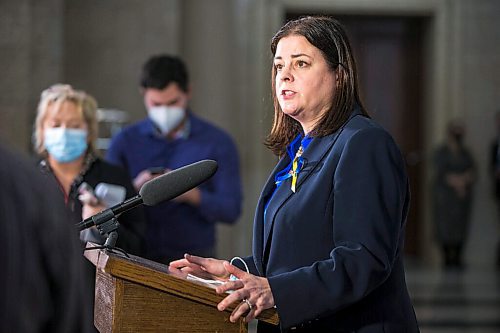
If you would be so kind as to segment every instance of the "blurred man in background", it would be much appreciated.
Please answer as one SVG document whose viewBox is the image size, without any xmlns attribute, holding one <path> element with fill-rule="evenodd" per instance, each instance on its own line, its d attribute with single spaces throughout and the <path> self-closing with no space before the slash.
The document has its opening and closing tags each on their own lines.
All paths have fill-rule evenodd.
<svg viewBox="0 0 500 333">
<path fill-rule="evenodd" d="M 147 223 L 147 256 L 156 261 L 166 263 L 178 258 L 187 252 L 210 257 L 215 255 L 215 222 L 234 223 L 240 215 L 242 196 L 239 168 L 239 158 L 235 145 L 229 135 L 217 127 L 193 114 L 189 108 L 192 91 L 189 81 L 187 69 L 182 60 L 176 57 L 167 55 L 158 55 L 150 58 L 143 66 L 140 84 L 148 117 L 124 129 L 113 138 L 106 157 L 108 161 L 127 169 L 137 190 L 146 182 L 168 171 L 205 159 L 215 160 L 218 164 L 218 170 L 214 176 L 206 182 L 168 202 L 152 207 L 146 207 Z"/>
</svg>

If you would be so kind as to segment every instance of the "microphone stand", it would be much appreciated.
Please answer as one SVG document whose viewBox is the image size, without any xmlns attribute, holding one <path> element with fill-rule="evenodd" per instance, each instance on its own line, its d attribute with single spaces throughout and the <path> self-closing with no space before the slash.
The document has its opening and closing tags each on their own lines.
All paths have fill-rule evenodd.
<svg viewBox="0 0 500 333">
<path fill-rule="evenodd" d="M 126 257 L 130 257 L 124 250 L 115 246 L 118 236 L 117 230 L 119 226 L 118 220 L 116 216 L 113 216 L 107 220 L 100 218 L 95 219 L 93 218 L 95 225 L 99 232 L 102 236 L 107 237 L 105 243 L 100 246 L 85 248 L 84 251 L 88 250 L 103 249 L 111 252 L 118 251 L 125 255 Z"/>
<path fill-rule="evenodd" d="M 108 235 L 106 240 L 104 244 L 104 247 L 114 247 L 116 243 L 118 236 L 117 230 L 119 226 L 119 225 L 118 221 L 116 217 L 112 217 L 111 219 L 100 224 L 96 225 L 97 229 L 99 230 L 100 234 L 104 236 Z"/>
</svg>

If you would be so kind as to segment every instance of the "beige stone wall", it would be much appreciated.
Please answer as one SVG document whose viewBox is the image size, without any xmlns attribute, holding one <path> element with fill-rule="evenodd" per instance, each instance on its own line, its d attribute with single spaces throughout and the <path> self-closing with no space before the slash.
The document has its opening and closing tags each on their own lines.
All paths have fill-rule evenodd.
<svg viewBox="0 0 500 333">
<path fill-rule="evenodd" d="M 152 0 L 144 1 L 122 0 L 66 0 L 64 14 L 65 22 L 64 41 L 65 55 L 63 65 L 64 79 L 72 84 L 93 94 L 101 107 L 123 110 L 129 113 L 132 120 L 142 119 L 146 115 L 140 93 L 139 95 L 138 81 L 141 65 L 151 55 L 165 52 L 179 55 L 181 33 L 179 29 L 181 18 L 179 0 Z"/>
<path fill-rule="evenodd" d="M 453 103 L 451 108 L 464 118 L 468 127 L 468 143 L 475 155 L 478 168 L 478 180 L 476 188 L 468 254 L 468 261 L 488 265 L 494 260 L 495 244 L 500 235 L 500 224 L 496 214 L 496 208 L 492 199 L 492 184 L 489 174 L 490 144 L 495 134 L 494 113 L 500 110 L 500 26 L 498 19 L 500 12 L 500 2 L 487 0 L 472 1 L 462 0 L 455 10 L 456 28 L 456 46 L 449 58 L 456 57 L 457 63 L 454 70 L 456 74 L 451 99 Z"/>
<path fill-rule="evenodd" d="M 63 16 L 61 10 L 63 0 L 47 0 L 42 3 L 26 0 L 17 1 L 13 0 L 0 1 L 0 126 L 0 135 L 1 141 L 24 151 L 29 151 L 31 143 L 30 133 L 36 105 L 40 90 L 46 85 L 59 80 L 61 76 L 61 63 L 63 54 L 62 31 L 62 24 Z"/>
<path fill-rule="evenodd" d="M 250 255 L 253 215 L 261 187 L 267 177 L 268 172 L 275 162 L 273 156 L 265 150 L 262 144 L 269 122 L 269 104 L 263 88 L 268 81 L 268 75 L 263 76 L 260 65 L 269 68 L 268 57 L 268 49 L 263 50 L 260 36 L 264 33 L 262 26 L 254 23 L 264 20 L 259 16 L 261 7 L 248 1 L 183 1 L 183 12 L 185 19 L 182 25 L 183 37 L 182 52 L 191 68 L 194 93 L 192 105 L 194 112 L 214 122 L 229 132 L 235 140 L 239 148 L 242 179 L 244 194 L 243 215 L 235 226 L 218 225 L 218 252 L 223 257 L 230 257 L 237 254 L 242 255 Z"/>
</svg>

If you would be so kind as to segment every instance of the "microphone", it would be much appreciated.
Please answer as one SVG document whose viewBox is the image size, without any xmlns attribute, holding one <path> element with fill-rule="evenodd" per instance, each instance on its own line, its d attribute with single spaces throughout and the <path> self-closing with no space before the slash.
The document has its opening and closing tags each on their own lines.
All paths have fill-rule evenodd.
<svg viewBox="0 0 500 333">
<path fill-rule="evenodd" d="M 122 202 L 126 199 L 126 188 L 122 186 L 113 184 L 105 183 L 100 183 L 96 185 L 94 192 L 96 197 L 108 207 L 110 207 Z"/>
<path fill-rule="evenodd" d="M 189 190 L 193 189 L 214 175 L 217 169 L 217 162 L 213 160 L 202 160 L 171 171 L 155 178 L 145 183 L 141 188 L 138 195 L 107 209 L 84 220 L 77 224 L 77 227 L 80 231 L 95 225 L 97 226 L 110 220 L 119 214 L 143 204 L 149 206 L 153 206 L 161 202 L 170 200 Z"/>
<path fill-rule="evenodd" d="M 114 184 L 106 183 L 100 183 L 96 185 L 94 190 L 88 183 L 84 182 L 79 185 L 78 191 L 79 195 L 78 198 L 83 204 L 88 203 L 93 204 L 97 198 L 101 202 L 107 207 L 110 207 L 118 204 L 124 201 L 126 197 L 126 188 L 122 186 Z"/>
</svg>

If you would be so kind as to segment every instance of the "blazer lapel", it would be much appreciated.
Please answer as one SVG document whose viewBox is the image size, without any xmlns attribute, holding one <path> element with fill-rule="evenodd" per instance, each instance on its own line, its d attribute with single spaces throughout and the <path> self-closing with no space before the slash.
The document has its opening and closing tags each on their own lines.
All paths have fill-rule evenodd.
<svg viewBox="0 0 500 333">
<path fill-rule="evenodd" d="M 302 156 L 304 160 L 304 164 L 298 175 L 296 189 L 296 193 L 294 194 L 291 189 L 291 180 L 289 179 L 283 182 L 273 195 L 272 199 L 267 208 L 265 220 L 264 219 L 264 214 L 256 217 L 264 221 L 263 239 L 262 246 L 259 252 L 264 254 L 268 244 L 270 234 L 274 224 L 276 214 L 286 201 L 293 195 L 297 195 L 300 191 L 301 184 L 306 180 L 311 173 L 318 165 L 320 161 L 332 146 L 335 140 L 332 140 L 332 136 L 336 136 L 336 133 L 322 138 L 314 138 L 309 145 Z M 279 167 L 275 168 L 273 172 L 271 181 L 274 183 L 274 174 L 287 166 L 290 161 L 288 157 L 284 163 L 279 163 Z"/>
<path fill-rule="evenodd" d="M 264 206 L 269 197 L 262 203 L 261 215 L 256 217 L 263 221 L 264 226 L 262 243 L 260 241 L 258 253 L 264 257 L 265 252 L 268 247 L 269 237 L 273 228 L 276 214 L 283 205 L 292 195 L 297 195 L 300 193 L 301 185 L 305 182 L 315 169 L 321 168 L 321 163 L 325 156 L 332 148 L 337 140 L 345 125 L 355 116 L 360 113 L 354 112 L 347 122 L 340 129 L 333 133 L 324 137 L 317 137 L 313 138 L 309 145 L 302 155 L 304 162 L 303 166 L 298 175 L 295 194 L 291 191 L 290 184 L 291 180 L 289 179 L 282 184 L 277 190 L 267 208 L 265 222 L 264 219 Z M 277 167 L 273 171 L 266 187 L 274 184 L 274 175 L 285 167 L 290 162 L 289 157 L 281 160 Z M 259 230 L 260 234 L 262 235 L 262 230 Z"/>
<path fill-rule="evenodd" d="M 264 215 L 265 205 L 273 194 L 275 186 L 274 175 L 284 168 L 290 162 L 289 158 L 286 156 L 277 163 L 265 184 L 259 199 L 256 210 L 254 221 L 253 251 L 256 266 L 260 273 L 263 274 L 262 258 L 264 239 L 264 235 L 268 233 L 269 226 L 265 226 Z"/>
<path fill-rule="evenodd" d="M 297 195 L 300 191 L 301 186 L 311 174 L 314 169 L 321 168 L 321 162 L 327 153 L 331 150 L 345 126 L 353 117 L 361 114 L 359 110 L 355 110 L 352 115 L 340 129 L 333 133 L 324 137 L 314 137 L 303 154 L 304 164 L 298 175 L 295 194 L 290 190 L 291 180 L 289 179 L 280 186 L 273 195 L 274 187 L 274 178 L 275 174 L 286 167 L 291 159 L 287 156 L 280 160 L 267 181 L 258 203 L 254 224 L 254 235 L 253 254 L 256 259 L 256 265 L 262 275 L 263 271 L 263 262 L 266 250 L 268 247 L 269 237 L 273 228 L 276 214 L 286 201 L 293 195 Z M 264 212 L 266 203 L 271 199 L 272 194 L 272 199 L 268 205 L 264 221 Z"/>
<path fill-rule="evenodd" d="M 267 210 L 265 213 L 265 216 L 263 216 L 264 226 L 264 230 L 263 234 L 264 236 L 263 243 L 264 247 L 262 249 L 261 253 L 264 253 L 274 222 L 276 213 L 283 204 L 290 196 L 292 192 L 289 185 L 289 181 L 286 181 L 277 189 L 268 205 Z M 283 167 L 284 168 L 287 164 L 284 164 Z"/>
<path fill-rule="evenodd" d="M 330 151 L 335 143 L 342 132 L 347 123 L 353 118 L 358 115 L 362 115 L 359 109 L 355 109 L 353 113 L 340 129 L 331 134 L 324 137 L 319 137 L 313 139 L 308 147 L 303 154 L 302 157 L 304 160 L 304 165 L 298 176 L 297 181 L 296 191 L 298 192 L 301 184 L 309 177 L 312 171 L 316 169 L 323 159 L 326 154 Z"/>
</svg>

